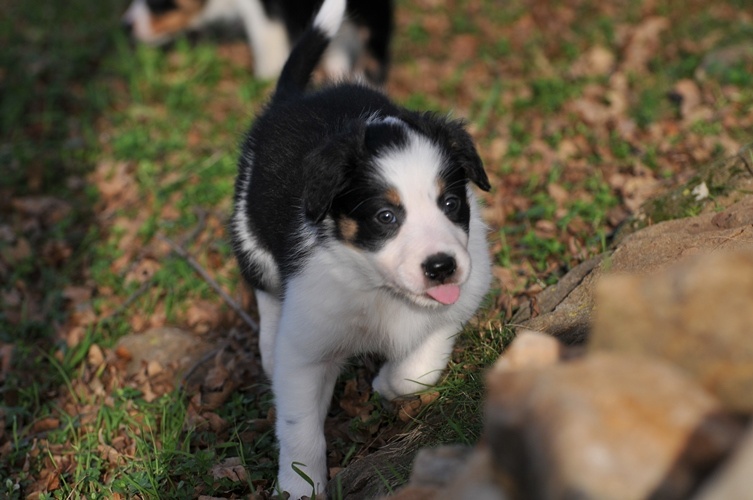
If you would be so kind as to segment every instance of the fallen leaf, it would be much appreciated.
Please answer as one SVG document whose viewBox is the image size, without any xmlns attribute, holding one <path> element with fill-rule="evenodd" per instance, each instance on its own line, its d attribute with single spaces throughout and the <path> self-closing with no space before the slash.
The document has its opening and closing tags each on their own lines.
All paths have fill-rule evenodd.
<svg viewBox="0 0 753 500">
<path fill-rule="evenodd" d="M 231 457 L 224 460 L 219 464 L 215 465 L 211 468 L 210 473 L 215 480 L 224 479 L 228 479 L 234 482 L 243 482 L 247 481 L 247 475 L 246 470 L 239 457 Z"/>
<path fill-rule="evenodd" d="M 48 417 L 38 421 L 33 424 L 32 429 L 32 433 L 40 433 L 45 432 L 56 429 L 60 426 L 60 420 L 56 418 L 52 417 Z"/>
</svg>

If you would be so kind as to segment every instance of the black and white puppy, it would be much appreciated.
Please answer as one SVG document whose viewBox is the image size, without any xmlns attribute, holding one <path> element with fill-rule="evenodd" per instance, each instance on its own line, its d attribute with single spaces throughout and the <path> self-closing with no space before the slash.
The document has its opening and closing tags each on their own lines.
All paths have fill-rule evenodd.
<svg viewBox="0 0 753 500">
<path fill-rule="evenodd" d="M 274 78 L 278 76 L 295 42 L 305 31 L 323 0 L 133 0 L 122 19 L 135 40 L 155 45 L 162 44 L 172 39 L 180 32 L 199 29 L 212 24 L 242 21 L 254 55 L 255 73 L 259 78 Z M 323 69 L 330 78 L 340 78 L 359 75 L 376 84 L 382 84 L 386 78 L 389 59 L 389 44 L 393 22 L 393 0 L 349 0 L 347 8 L 347 18 L 324 57 Z"/>
<path fill-rule="evenodd" d="M 243 276 L 254 287 L 261 320 L 260 347 L 264 371 L 271 379 L 277 407 L 276 432 L 280 447 L 278 484 L 295 498 L 312 493 L 311 488 L 292 468 L 296 463 L 321 492 L 327 478 L 324 422 L 338 373 L 348 358 L 358 353 L 377 352 L 387 359 L 372 386 L 387 399 L 419 392 L 436 383 L 449 359 L 457 333 L 477 309 L 490 284 L 490 267 L 485 230 L 470 182 L 487 191 L 490 187 L 482 163 L 462 123 L 431 114 L 409 111 L 394 104 L 381 93 L 359 84 L 342 83 L 314 92 L 305 90 L 313 70 L 345 15 L 345 0 L 325 0 L 313 23 L 290 54 L 268 107 L 256 120 L 246 138 L 239 164 L 231 226 L 234 248 Z"/>
</svg>

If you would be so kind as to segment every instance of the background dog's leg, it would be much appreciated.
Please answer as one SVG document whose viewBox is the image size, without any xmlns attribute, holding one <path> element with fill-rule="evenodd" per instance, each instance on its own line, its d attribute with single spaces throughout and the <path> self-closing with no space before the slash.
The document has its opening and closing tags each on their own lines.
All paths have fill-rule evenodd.
<svg viewBox="0 0 753 500">
<path fill-rule="evenodd" d="M 267 79 L 274 78 L 278 76 L 290 52 L 290 42 L 284 25 L 281 21 L 267 17 L 260 0 L 239 0 L 237 3 L 254 56 L 254 72 L 257 77 Z"/>
<path fill-rule="evenodd" d="M 277 406 L 276 429 L 280 450 L 278 482 L 282 490 L 287 491 L 296 499 L 303 495 L 311 495 L 312 487 L 292 467 L 293 463 L 304 464 L 296 466 L 314 482 L 317 493 L 322 492 L 327 481 L 326 446 L 323 430 L 325 417 L 331 401 L 334 385 L 341 366 L 336 362 L 311 359 L 316 357 L 296 335 L 310 326 L 295 325 L 295 330 L 282 325 L 276 341 L 273 386 Z"/>
<path fill-rule="evenodd" d="M 434 332 L 405 357 L 398 360 L 388 360 L 383 366 L 373 383 L 373 389 L 388 400 L 422 391 L 436 384 L 448 362 L 457 334 L 457 326 L 450 325 Z"/>
<path fill-rule="evenodd" d="M 260 323 L 259 344 L 264 372 L 271 381 L 272 381 L 274 361 L 274 347 L 281 310 L 281 305 L 279 300 L 275 296 L 261 290 L 255 288 L 255 294 L 257 306 L 260 317 Z"/>
</svg>

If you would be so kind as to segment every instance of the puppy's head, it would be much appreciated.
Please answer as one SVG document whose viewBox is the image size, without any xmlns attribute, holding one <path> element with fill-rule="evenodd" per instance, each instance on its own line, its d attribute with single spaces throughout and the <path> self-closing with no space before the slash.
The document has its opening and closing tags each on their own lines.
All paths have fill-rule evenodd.
<svg viewBox="0 0 753 500">
<path fill-rule="evenodd" d="M 205 8 L 208 0 L 133 0 L 130 6 L 121 19 L 123 24 L 135 40 L 148 44 L 157 45 L 165 43 L 171 40 L 179 33 L 191 28 L 195 27 L 202 12 Z"/>
<path fill-rule="evenodd" d="M 320 148 L 311 158 L 325 174 L 320 179 L 321 185 L 311 185 L 304 197 L 309 217 L 314 221 L 332 220 L 336 239 L 365 257 L 378 276 L 381 284 L 421 306 L 449 305 L 457 301 L 470 274 L 471 262 L 468 246 L 475 201 L 468 181 L 487 191 L 490 187 L 480 159 L 470 138 L 459 122 L 446 120 L 430 114 L 411 114 L 395 118 L 371 118 Z"/>
</svg>

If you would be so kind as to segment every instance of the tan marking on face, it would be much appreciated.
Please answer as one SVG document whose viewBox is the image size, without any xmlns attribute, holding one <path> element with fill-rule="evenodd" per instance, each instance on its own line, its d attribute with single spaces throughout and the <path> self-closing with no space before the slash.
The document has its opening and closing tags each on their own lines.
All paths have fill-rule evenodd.
<svg viewBox="0 0 753 500">
<path fill-rule="evenodd" d="M 338 220 L 338 226 L 341 234 L 344 240 L 350 242 L 354 241 L 356 236 L 358 232 L 358 223 L 353 219 L 347 217 L 343 217 Z"/>
<path fill-rule="evenodd" d="M 385 198 L 392 204 L 395 206 L 400 206 L 401 204 L 401 199 L 399 194 L 397 190 L 393 189 L 388 189 L 385 194 Z"/>
<path fill-rule="evenodd" d="M 200 0 L 176 0 L 176 8 L 166 13 L 157 15 L 151 14 L 151 27 L 155 35 L 167 35 L 177 33 L 185 30 L 190 26 L 193 19 L 200 13 L 204 6 L 204 1 Z"/>
<path fill-rule="evenodd" d="M 436 180 L 437 192 L 440 193 L 444 193 L 446 189 L 446 184 L 445 179 L 441 178 L 437 178 Z"/>
</svg>

